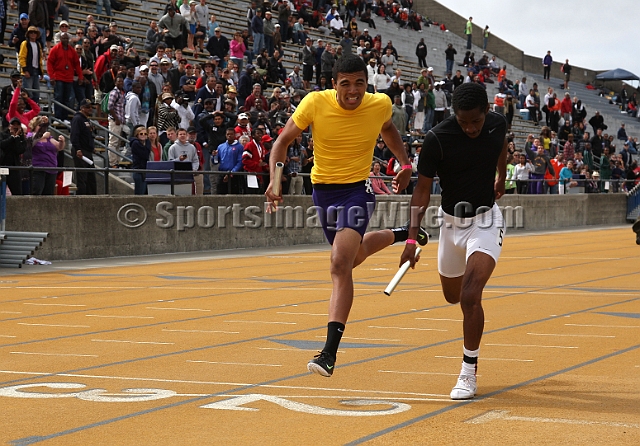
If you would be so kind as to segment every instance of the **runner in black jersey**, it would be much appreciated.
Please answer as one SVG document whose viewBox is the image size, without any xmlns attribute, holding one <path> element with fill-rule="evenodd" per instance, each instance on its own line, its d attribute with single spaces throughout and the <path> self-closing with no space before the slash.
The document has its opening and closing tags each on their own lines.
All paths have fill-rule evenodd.
<svg viewBox="0 0 640 446">
<path fill-rule="evenodd" d="M 414 240 L 418 232 L 419 225 L 429 204 L 433 178 L 438 175 L 442 189 L 441 222 L 438 255 L 438 268 L 445 300 L 453 304 L 460 303 L 463 314 L 463 326 L 464 340 L 462 369 L 456 385 L 451 392 L 451 399 L 471 399 L 476 393 L 476 373 L 479 348 L 484 326 L 484 315 L 481 303 L 482 292 L 494 269 L 502 248 L 504 228 L 502 215 L 494 201 L 505 193 L 507 146 L 506 138 L 507 123 L 504 116 L 490 111 L 486 92 L 480 84 L 466 83 L 455 89 L 452 100 L 454 114 L 426 134 L 418 165 L 418 181 L 411 200 L 411 209 L 420 209 L 415 220 L 413 211 L 409 237 L 399 264 L 410 261 L 413 268 L 416 248 Z"/>
</svg>

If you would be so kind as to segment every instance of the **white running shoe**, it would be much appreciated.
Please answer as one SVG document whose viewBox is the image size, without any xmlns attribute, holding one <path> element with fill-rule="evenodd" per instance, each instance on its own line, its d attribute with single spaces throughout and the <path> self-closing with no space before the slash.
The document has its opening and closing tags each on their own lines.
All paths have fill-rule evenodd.
<svg viewBox="0 0 640 446">
<path fill-rule="evenodd" d="M 475 395 L 477 390 L 476 375 L 463 375 L 461 374 L 458 378 L 457 383 L 452 390 L 450 394 L 451 399 L 456 400 L 461 400 L 472 399 Z"/>
</svg>

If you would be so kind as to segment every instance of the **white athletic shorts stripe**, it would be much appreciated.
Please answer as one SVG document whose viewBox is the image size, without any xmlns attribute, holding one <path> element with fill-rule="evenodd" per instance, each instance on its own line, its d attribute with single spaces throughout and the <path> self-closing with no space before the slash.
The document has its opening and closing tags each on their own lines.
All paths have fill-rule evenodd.
<svg viewBox="0 0 640 446">
<path fill-rule="evenodd" d="M 459 218 L 448 215 L 440 207 L 439 214 L 442 224 L 440 231 L 438 254 L 438 270 L 440 275 L 449 278 L 464 276 L 467 261 L 470 255 L 477 251 L 482 252 L 492 257 L 497 264 L 501 252 L 505 231 L 503 215 L 495 202 L 493 208 L 477 216 L 468 218 Z"/>
</svg>

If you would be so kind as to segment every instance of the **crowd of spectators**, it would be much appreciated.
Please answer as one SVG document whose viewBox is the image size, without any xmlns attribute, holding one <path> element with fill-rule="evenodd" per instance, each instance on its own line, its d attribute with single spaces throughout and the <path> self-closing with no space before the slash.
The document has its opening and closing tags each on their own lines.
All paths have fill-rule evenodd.
<svg viewBox="0 0 640 446">
<path fill-rule="evenodd" d="M 567 113 L 563 101 L 547 100 L 543 109 L 535 83 L 531 95 L 526 90 L 526 79 L 512 83 L 502 67 L 485 53 L 477 62 L 472 51 L 467 51 L 459 69 L 453 72 L 457 52 L 450 43 L 445 51 L 446 74 L 438 80 L 432 68 L 427 66 L 427 43 L 420 37 L 415 53 L 422 71 L 418 79 L 405 79 L 399 65 L 399 54 L 392 41 L 375 32 L 377 19 L 395 23 L 398 27 L 421 32 L 423 27 L 435 24 L 412 10 L 413 0 L 381 1 L 348 0 L 337 5 L 321 0 L 281 0 L 250 3 L 246 16 L 246 28 L 225 29 L 206 0 L 171 0 L 159 17 L 150 21 L 143 49 L 136 49 L 131 38 L 123 34 L 115 21 L 101 27 L 91 14 L 71 32 L 68 9 L 63 1 L 34 0 L 18 2 L 19 20 L 10 38 L 18 56 L 18 69 L 11 74 L 11 85 L 2 90 L 3 140 L 15 142 L 18 122 L 24 126 L 25 150 L 3 157 L 3 165 L 36 165 L 35 142 L 48 150 L 44 167 L 63 165 L 65 143 L 47 133 L 48 122 L 40 122 L 38 102 L 41 85 L 53 89 L 56 102 L 64 106 L 54 106 L 54 119 L 71 129 L 71 154 L 75 167 L 92 168 L 95 142 L 91 117 L 100 112 L 108 123 L 108 163 L 114 168 L 123 166 L 125 157 L 132 160 L 130 167 L 145 170 L 148 161 L 189 161 L 195 173 L 194 194 L 259 193 L 267 185 L 269 148 L 303 97 L 310 92 L 332 88 L 331 80 L 334 63 L 344 54 L 354 52 L 368 64 L 368 91 L 386 94 L 393 105 L 392 121 L 406 140 L 406 149 L 416 163 L 422 136 L 449 115 L 452 91 L 464 82 L 499 83 L 500 97 L 496 97 L 496 109 L 512 117 L 518 108 L 533 107 L 536 113 L 545 111 L 550 129 L 560 135 L 558 153 L 565 151 L 563 119 L 577 140 L 584 130 L 586 113 L 576 97 Z M 283 189 L 291 194 L 310 193 L 311 186 L 307 176 L 313 165 L 313 139 L 306 133 L 289 147 Z M 20 186 L 14 175 L 10 188 L 12 193 L 53 193 L 50 176 L 44 176 L 44 187 L 23 180 Z M 393 174 L 394 162 L 383 142 L 374 150 L 381 163 L 372 172 Z M 77 194 L 96 194 L 94 173 L 77 173 Z M 297 65 L 288 73 L 283 64 L 289 42 L 303 46 L 295 54 Z M 111 15 L 125 6 L 111 0 L 98 0 L 96 12 Z M 145 174 L 137 173 L 133 175 L 137 195 L 146 193 Z M 599 170 L 603 152 L 591 149 L 598 156 L 592 156 Z M 206 176 L 197 172 L 215 170 L 226 173 Z M 626 170 L 632 163 L 630 154 L 628 160 L 620 160 Z M 635 102 L 635 95 L 623 103 L 628 107 Z M 630 153 L 635 153 L 635 141 L 629 140 Z M 54 18 L 63 18 L 54 30 Z M 314 40 L 311 34 L 324 36 Z"/>
</svg>

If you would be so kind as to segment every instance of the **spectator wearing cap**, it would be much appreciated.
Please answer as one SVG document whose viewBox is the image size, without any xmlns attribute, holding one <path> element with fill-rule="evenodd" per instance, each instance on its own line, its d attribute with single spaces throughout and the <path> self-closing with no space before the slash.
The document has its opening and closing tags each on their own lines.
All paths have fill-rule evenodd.
<svg viewBox="0 0 640 446">
<path fill-rule="evenodd" d="M 15 70 L 10 73 L 10 84 L 2 88 L 0 92 L 0 112 L 2 115 L 2 128 L 7 129 L 9 125 L 9 121 L 7 120 L 6 115 L 9 110 L 9 106 L 13 97 L 15 91 L 18 86 L 21 79 L 21 75 L 19 71 Z"/>
<path fill-rule="evenodd" d="M 112 35 L 111 30 L 108 26 L 104 26 L 101 31 L 101 36 L 96 39 L 96 52 L 98 56 L 102 55 L 103 53 L 108 51 L 114 46 L 118 46 L 120 42 L 118 38 L 114 35 Z"/>
<path fill-rule="evenodd" d="M 125 123 L 124 132 L 128 135 L 132 135 L 135 128 L 139 126 L 146 126 L 147 120 L 143 119 L 141 102 L 140 98 L 140 94 L 142 90 L 142 87 L 139 81 L 132 82 L 131 91 L 127 92 L 125 98 Z"/>
<path fill-rule="evenodd" d="M 158 27 L 156 20 L 151 20 L 149 27 L 146 33 L 146 37 L 144 45 L 144 49 L 148 52 L 149 57 L 153 57 L 155 55 L 157 47 L 163 38 L 164 34 Z"/>
<path fill-rule="evenodd" d="M 443 82 L 435 82 L 435 88 L 433 92 L 435 100 L 434 117 L 433 124 L 431 125 L 435 126 L 444 120 L 445 116 L 445 111 L 447 107 L 447 101 L 445 92 L 442 88 Z"/>
<path fill-rule="evenodd" d="M 332 33 L 339 39 L 342 37 L 345 30 L 344 22 L 343 21 L 339 14 L 335 14 L 329 23 L 329 29 L 330 27 Z"/>
<path fill-rule="evenodd" d="M 23 77 L 23 84 L 24 88 L 36 90 L 29 93 L 34 100 L 39 102 L 39 97 L 40 81 L 43 80 L 44 69 L 43 64 L 43 47 L 40 41 L 40 29 L 34 26 L 29 26 L 27 33 L 27 40 L 23 41 L 20 48 L 18 60 Z"/>
<path fill-rule="evenodd" d="M 25 153 L 27 143 L 20 119 L 15 117 L 10 120 L 8 127 L 10 127 L 0 135 L 0 165 L 10 167 L 21 165 L 21 155 Z M 6 183 L 12 195 L 22 195 L 22 188 L 21 171 L 14 169 L 9 169 L 9 174 Z"/>
<path fill-rule="evenodd" d="M 229 54 L 230 49 L 230 45 L 229 41 L 226 36 L 222 34 L 220 27 L 216 27 L 214 31 L 214 35 L 210 37 L 207 43 L 206 48 L 210 55 L 218 57 L 221 61 L 225 56 Z"/>
<path fill-rule="evenodd" d="M 260 173 L 268 172 L 268 165 L 265 160 L 265 157 L 267 153 L 265 146 L 266 143 L 270 143 L 272 139 L 269 135 L 265 135 L 263 130 L 255 127 L 251 132 L 251 140 L 245 145 L 242 157 L 242 162 L 245 172 Z M 247 188 L 252 193 L 261 193 L 264 185 L 264 180 L 262 175 L 258 175 L 259 191 L 257 191 L 253 188 Z"/>
<path fill-rule="evenodd" d="M 272 56 L 274 51 L 274 42 L 273 38 L 276 31 L 275 26 L 276 24 L 272 17 L 272 12 L 267 10 L 264 17 L 263 22 L 264 38 L 265 46 L 268 52 L 268 56 Z"/>
<path fill-rule="evenodd" d="M 94 67 L 94 72 L 97 80 L 100 81 L 105 73 L 111 68 L 112 64 L 112 60 L 117 58 L 118 49 L 117 45 L 112 45 L 109 49 L 109 51 L 106 51 L 101 55 L 97 58 Z M 104 93 L 102 89 L 100 90 Z"/>
<path fill-rule="evenodd" d="M 242 136 L 246 136 L 250 138 L 252 133 L 251 126 L 249 120 L 249 115 L 246 113 L 240 113 L 237 117 L 237 121 L 235 129 L 236 138 L 238 139 Z"/>
<path fill-rule="evenodd" d="M 70 28 L 69 24 L 66 20 L 62 20 L 58 25 L 59 31 L 54 35 L 53 40 L 54 45 L 56 45 L 60 42 L 60 38 L 61 34 L 65 33 L 69 33 Z"/>
<path fill-rule="evenodd" d="M 157 127 L 161 142 L 163 146 L 167 143 L 168 139 L 165 134 L 168 128 L 178 129 L 180 122 L 180 117 L 177 111 L 171 107 L 174 97 L 172 93 L 165 93 L 167 92 L 161 94 L 160 99 L 160 103 L 158 104 L 157 115 Z"/>
<path fill-rule="evenodd" d="M 180 14 L 185 20 L 187 24 L 186 30 L 187 34 L 187 42 L 186 46 L 193 51 L 194 48 L 194 38 L 196 30 L 197 22 L 196 13 L 196 9 L 197 2 L 194 0 L 183 0 L 179 8 Z"/>
<path fill-rule="evenodd" d="M 104 94 L 108 94 L 115 88 L 116 80 L 118 76 L 120 64 L 118 59 L 114 59 L 111 61 L 111 65 L 108 71 L 103 74 L 98 85 L 100 90 Z"/>
<path fill-rule="evenodd" d="M 217 75 L 214 71 L 215 66 L 212 60 L 208 60 L 201 64 L 201 71 L 200 75 L 197 80 L 196 85 L 196 92 L 203 87 L 206 83 L 207 79 L 211 76 L 217 77 Z"/>
<path fill-rule="evenodd" d="M 230 112 L 237 113 L 238 106 L 237 91 L 236 87 L 231 86 L 227 88 L 227 92 L 225 96 L 225 111 Z M 228 110 L 227 106 L 230 102 L 231 106 L 231 110 Z M 235 122 L 236 117 L 232 120 Z"/>
<path fill-rule="evenodd" d="M 167 9 L 167 13 L 158 21 L 158 27 L 164 32 L 166 45 L 171 48 L 184 48 L 184 43 L 182 29 L 188 27 L 188 23 L 182 15 L 176 13 L 176 9 L 171 6 Z"/>
<path fill-rule="evenodd" d="M 187 72 L 180 78 L 179 85 L 180 89 L 182 90 L 189 99 L 189 102 L 194 102 L 196 95 L 196 85 L 198 78 L 194 74 L 194 67 L 190 64 L 186 64 L 185 68 Z"/>
<path fill-rule="evenodd" d="M 88 99 L 84 99 L 79 102 L 79 110 L 74 116 L 71 122 L 70 134 L 71 150 L 75 167 L 85 168 L 94 167 L 94 165 L 84 162 L 83 157 L 93 161 L 93 154 L 95 150 L 93 127 L 89 119 L 93 113 L 93 103 Z M 95 173 L 91 172 L 76 172 L 76 180 L 77 190 L 76 195 L 97 195 L 97 190 Z"/>
<path fill-rule="evenodd" d="M 19 23 L 15 27 L 12 32 L 10 38 L 11 45 L 13 45 L 16 51 L 17 57 L 20 50 L 21 43 L 27 39 L 26 33 L 27 34 L 30 23 L 29 18 L 27 13 L 21 13 L 19 17 Z M 19 64 L 18 67 L 19 70 Z"/>
<path fill-rule="evenodd" d="M 74 77 L 79 85 L 84 84 L 84 76 L 82 72 L 79 59 L 75 50 L 69 44 L 69 35 L 63 32 L 60 37 L 60 42 L 51 49 L 47 62 L 47 71 L 50 77 L 50 81 L 54 88 L 54 97 L 56 101 L 70 108 L 73 108 L 73 89 Z M 68 116 L 67 110 L 59 106 L 54 107 L 55 117 L 60 120 L 66 120 Z"/>
<path fill-rule="evenodd" d="M 154 83 L 149 81 L 148 77 L 149 75 L 149 67 L 143 64 L 140 68 L 140 75 L 137 79 L 141 86 L 141 91 L 140 95 L 141 107 L 140 118 L 141 124 L 146 126 L 149 124 L 154 122 L 155 116 L 155 109 L 158 93 Z"/>
<path fill-rule="evenodd" d="M 45 0 L 31 0 L 29 3 L 28 17 L 29 15 L 30 26 L 33 26 L 37 28 L 39 32 L 38 38 L 43 48 L 46 46 L 46 33 L 49 22 L 49 15 L 47 5 Z"/>
<path fill-rule="evenodd" d="M 190 127 L 195 116 L 192 109 L 189 106 L 188 97 L 181 90 L 177 91 L 174 99 L 171 104 L 171 107 L 177 111 L 180 118 L 179 124 L 179 128 L 186 128 Z"/>
</svg>

